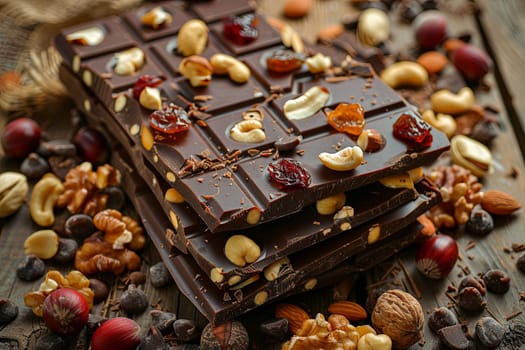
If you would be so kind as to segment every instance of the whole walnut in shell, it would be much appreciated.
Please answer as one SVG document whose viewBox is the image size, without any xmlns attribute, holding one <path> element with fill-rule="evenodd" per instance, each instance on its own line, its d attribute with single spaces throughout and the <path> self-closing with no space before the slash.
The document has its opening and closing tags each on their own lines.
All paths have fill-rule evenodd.
<svg viewBox="0 0 525 350">
<path fill-rule="evenodd" d="M 391 337 L 394 349 L 405 349 L 417 342 L 421 339 L 424 322 L 424 316 L 422 308 L 418 300 L 408 293 L 397 289 L 393 289 L 387 291 L 380 295 L 374 308 L 371 316 L 372 324 L 379 333 L 383 333 Z"/>
</svg>

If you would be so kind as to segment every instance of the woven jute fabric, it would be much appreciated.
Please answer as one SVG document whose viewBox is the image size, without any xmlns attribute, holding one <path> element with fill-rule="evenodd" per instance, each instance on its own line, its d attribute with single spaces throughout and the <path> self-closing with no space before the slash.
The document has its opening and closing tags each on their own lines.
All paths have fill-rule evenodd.
<svg viewBox="0 0 525 350">
<path fill-rule="evenodd" d="M 138 6 L 143 0 L 0 0 L 0 74 L 9 71 L 16 71 L 22 76 L 22 84 L 16 88 L 0 94 L 0 110 L 11 113 L 23 113 L 38 110 L 45 104 L 48 99 L 63 95 L 66 91 L 61 85 L 57 75 L 60 59 L 52 46 L 52 41 L 61 29 L 76 24 L 111 15 L 120 14 L 127 9 Z"/>
</svg>

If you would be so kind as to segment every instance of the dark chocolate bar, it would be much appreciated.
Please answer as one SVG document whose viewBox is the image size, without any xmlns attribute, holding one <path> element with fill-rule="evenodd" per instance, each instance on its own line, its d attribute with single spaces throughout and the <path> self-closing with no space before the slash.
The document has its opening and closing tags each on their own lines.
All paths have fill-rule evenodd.
<svg viewBox="0 0 525 350">
<path fill-rule="evenodd" d="M 426 193 L 417 200 L 397 209 L 392 213 L 375 220 L 373 225 L 364 227 L 352 234 L 338 236 L 289 257 L 291 269 L 273 281 L 266 281 L 262 278 L 253 280 L 241 288 L 230 291 L 221 290 L 205 275 L 191 256 L 169 249 L 170 224 L 164 215 L 160 214 L 159 204 L 139 175 L 117 150 L 113 158 L 113 165 L 123 173 L 123 186 L 139 212 L 146 230 L 159 251 L 162 258 L 179 288 L 203 315 L 213 322 L 220 323 L 234 318 L 256 308 L 287 296 L 334 284 L 340 279 L 364 268 L 369 268 L 383 259 L 368 259 L 369 256 L 375 256 L 375 252 L 381 253 L 381 258 L 386 259 L 413 242 L 421 227 L 419 223 L 415 222 L 415 218 L 437 202 L 439 193 L 432 185 L 424 180 L 419 184 L 421 192 Z M 369 246 L 366 242 L 370 229 L 381 226 L 380 241 Z M 362 265 L 365 259 L 368 266 Z"/>
<path fill-rule="evenodd" d="M 336 220 L 330 215 L 320 215 L 314 206 L 307 206 L 300 211 L 280 219 L 241 231 L 255 241 L 261 248 L 264 254 L 254 262 L 241 267 L 236 266 L 225 257 L 223 250 L 229 237 L 240 232 L 236 231 L 225 234 L 213 234 L 206 230 L 206 226 L 199 219 L 197 215 L 188 205 L 169 203 L 164 195 L 170 187 L 142 157 L 125 133 L 114 122 L 105 108 L 88 94 L 67 68 L 61 67 L 61 78 L 68 86 L 74 99 L 93 124 L 100 126 L 106 130 L 110 130 L 129 155 L 130 161 L 147 183 L 169 219 L 175 215 L 179 218 L 177 234 L 171 237 L 172 244 L 181 251 L 189 251 L 206 276 L 210 277 L 215 273 L 214 282 L 221 289 L 233 288 L 244 281 L 262 273 L 267 266 L 278 260 L 343 232 L 354 228 L 408 202 L 416 199 L 419 195 L 416 190 L 407 188 L 390 188 L 376 182 L 347 192 L 345 205 L 353 208 L 352 216 Z M 85 110 L 82 101 L 90 101 L 91 111 Z"/>
<path fill-rule="evenodd" d="M 428 148 L 415 152 L 392 135 L 392 125 L 401 114 L 407 113 L 418 117 L 418 113 L 372 72 L 368 76 L 347 71 L 333 79 L 333 74 L 313 75 L 302 69 L 283 80 L 271 80 L 263 57 L 282 47 L 279 32 L 270 26 L 262 15 L 256 14 L 260 30 L 259 38 L 246 46 L 231 43 L 222 35 L 222 13 L 246 14 L 250 9 L 247 1 L 229 1 L 226 12 L 213 12 L 217 2 L 190 2 L 173 1 L 154 3 L 175 15 L 173 21 L 154 32 L 137 21 L 153 4 L 126 13 L 122 18 L 103 19 L 64 30 L 55 41 L 58 50 L 64 58 L 64 62 L 107 109 L 116 122 L 139 147 L 139 151 L 168 183 L 179 192 L 212 232 L 239 230 L 287 216 L 332 194 L 344 192 L 372 183 L 383 177 L 432 162 L 449 146 L 448 139 L 440 131 L 432 130 L 433 143 Z M 214 53 L 222 52 L 237 56 L 249 65 L 253 76 L 244 84 L 233 83 L 228 77 L 215 75 L 207 87 L 193 87 L 178 73 L 177 64 L 183 58 L 174 51 L 173 40 L 184 20 L 198 16 L 207 22 L 210 29 L 208 47 L 201 55 L 208 58 Z M 318 159 L 319 153 L 356 145 L 355 138 L 347 134 L 337 132 L 326 122 L 326 112 L 341 103 L 360 103 L 365 110 L 366 128 L 379 130 L 387 145 L 379 152 L 365 153 L 364 163 L 352 171 L 337 172 L 324 167 Z M 188 131 L 174 140 L 155 138 L 151 147 L 142 141 L 151 131 L 148 125 L 151 111 L 145 109 L 132 97 L 131 90 L 137 79 L 145 73 L 165 79 L 159 87 L 163 98 L 185 108 L 194 119 Z M 305 189 L 279 189 L 270 178 L 267 168 L 277 155 L 275 143 L 290 136 L 303 140 L 293 151 L 279 151 L 279 157 L 297 160 L 311 176 L 311 184 Z M 288 120 L 283 111 L 284 102 L 299 96 L 313 86 L 322 86 L 331 92 L 326 108 L 303 120 Z M 254 144 L 235 141 L 229 135 L 230 129 L 242 119 L 242 113 L 256 107 L 264 113 L 263 126 L 266 136 L 264 141 Z M 134 76 L 120 76 L 111 71 L 115 53 L 131 47 L 140 47 L 146 56 L 145 65 Z M 69 42 L 64 38 L 79 28 L 102 27 L 108 34 L 98 46 L 84 46 Z M 276 95 L 273 90 L 276 85 L 282 85 L 282 95 Z"/>
</svg>

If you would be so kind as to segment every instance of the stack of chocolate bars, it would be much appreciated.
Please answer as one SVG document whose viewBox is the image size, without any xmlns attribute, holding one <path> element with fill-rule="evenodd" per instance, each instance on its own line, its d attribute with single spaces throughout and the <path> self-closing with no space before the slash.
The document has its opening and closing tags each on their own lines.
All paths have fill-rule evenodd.
<svg viewBox="0 0 525 350">
<path fill-rule="evenodd" d="M 352 58 L 345 49 L 317 45 L 305 46 L 288 26 L 277 26 L 258 12 L 245 0 L 152 2 L 121 15 L 66 28 L 56 37 L 55 46 L 63 59 L 60 74 L 78 108 L 86 114 L 90 123 L 104 130 L 114 142 L 112 162 L 123 174 L 123 184 L 179 288 L 210 321 L 219 323 L 285 296 L 324 286 L 344 276 L 370 267 L 412 243 L 419 228 L 416 218 L 440 200 L 438 191 L 422 174 L 421 167 L 434 161 L 449 145 L 446 135 L 430 128 L 410 105 L 377 77 L 367 58 L 354 50 Z"/>
</svg>

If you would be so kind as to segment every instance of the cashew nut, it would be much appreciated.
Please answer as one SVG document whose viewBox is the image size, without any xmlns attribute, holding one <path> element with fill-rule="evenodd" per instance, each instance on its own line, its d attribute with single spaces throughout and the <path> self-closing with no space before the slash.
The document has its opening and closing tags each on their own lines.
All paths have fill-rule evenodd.
<svg viewBox="0 0 525 350">
<path fill-rule="evenodd" d="M 283 107 L 284 113 L 287 118 L 291 120 L 299 120 L 307 118 L 313 115 L 323 107 L 328 101 L 330 97 L 330 92 L 328 88 L 320 86 L 314 86 L 298 97 L 297 98 L 286 101 Z"/>
<path fill-rule="evenodd" d="M 354 169 L 362 163 L 363 159 L 363 152 L 360 147 L 356 146 L 351 147 L 349 146 L 335 153 L 322 152 L 318 156 L 323 165 L 333 170 L 338 171 L 348 171 Z"/>
<path fill-rule="evenodd" d="M 439 113 L 436 116 L 432 110 L 427 110 L 422 113 L 422 118 L 428 123 L 432 126 L 441 131 L 445 133 L 449 139 L 453 136 L 456 130 L 457 126 L 456 120 L 449 114 Z"/>
<path fill-rule="evenodd" d="M 149 26 L 156 29 L 165 24 L 170 24 L 173 20 L 171 14 L 164 10 L 162 7 L 158 6 L 159 7 L 155 7 L 144 14 L 141 18 L 141 24 Z"/>
<path fill-rule="evenodd" d="M 258 120 L 253 119 L 249 120 L 244 120 L 239 122 L 234 125 L 230 131 L 230 135 L 232 139 L 239 142 L 248 143 L 257 143 L 262 142 L 266 139 L 266 135 L 263 129 L 263 124 Z"/>
<path fill-rule="evenodd" d="M 441 113 L 455 115 L 465 112 L 475 105 L 476 99 L 474 94 L 471 88 L 467 87 L 463 87 L 463 88 L 459 90 L 457 94 L 455 94 L 448 90 L 444 89 L 438 91 L 432 94 L 430 98 L 431 102 L 432 110 L 437 113 Z"/>
<path fill-rule="evenodd" d="M 420 87 L 428 82 L 428 74 L 424 67 L 415 62 L 407 61 L 401 61 L 392 64 L 382 71 L 380 78 L 388 85 L 393 88 L 405 86 L 416 87 Z"/>
<path fill-rule="evenodd" d="M 213 72 L 217 74 L 228 74 L 231 80 L 238 83 L 243 83 L 247 82 L 250 76 L 250 71 L 248 67 L 241 61 L 231 56 L 222 53 L 218 53 L 213 55 L 210 59 L 211 66 L 213 67 Z"/>
<path fill-rule="evenodd" d="M 283 275 L 286 270 L 292 271 L 291 263 L 290 259 L 288 257 L 284 257 L 272 263 L 264 268 L 263 273 L 267 281 L 272 281 Z"/>
<path fill-rule="evenodd" d="M 5 172 L 0 175 L 0 218 L 6 217 L 17 211 L 26 199 L 29 187 L 28 185 L 26 176 L 20 173 L 14 172 Z"/>
<path fill-rule="evenodd" d="M 151 87 L 145 87 L 140 94 L 139 99 L 140 104 L 144 107 L 151 110 L 158 110 L 162 108 L 162 101 L 159 88 Z"/>
<path fill-rule="evenodd" d="M 49 259 L 56 255 L 58 251 L 59 243 L 59 239 L 57 234 L 53 230 L 47 229 L 45 230 L 40 230 L 33 233 L 24 241 L 24 249 L 26 255 L 34 255 L 42 259 Z"/>
<path fill-rule="evenodd" d="M 227 259 L 231 262 L 237 266 L 243 267 L 248 263 L 252 263 L 258 259 L 261 253 L 260 248 L 254 241 L 245 235 L 238 234 L 230 237 L 227 241 L 224 248 L 224 253 Z"/>
<path fill-rule="evenodd" d="M 99 44 L 104 40 L 105 36 L 105 32 L 99 27 L 92 27 L 84 29 L 69 34 L 66 36 L 66 40 L 71 43 L 79 44 L 85 46 L 95 46 Z"/>
<path fill-rule="evenodd" d="M 313 74 L 321 73 L 325 71 L 331 67 L 332 66 L 332 62 L 330 56 L 327 56 L 321 53 L 317 53 L 317 54 L 313 56 L 306 59 L 306 63 L 310 72 Z"/>
<path fill-rule="evenodd" d="M 117 62 L 113 69 L 116 74 L 121 75 L 132 75 L 136 72 L 141 69 L 144 64 L 145 59 L 145 55 L 143 51 L 139 48 L 132 48 L 115 54 L 113 59 Z"/>
<path fill-rule="evenodd" d="M 64 191 L 64 187 L 60 179 L 51 173 L 48 173 L 42 177 L 42 179 L 37 182 L 34 187 L 31 196 L 29 206 L 31 216 L 34 222 L 41 226 L 49 226 L 53 224 L 55 220 L 54 211 L 53 213 L 54 206 L 60 194 Z"/>
<path fill-rule="evenodd" d="M 180 63 L 178 69 L 181 75 L 189 79 L 190 83 L 193 87 L 206 86 L 210 83 L 212 78 L 213 68 L 209 62 L 205 57 L 193 55 L 189 57 L 184 58 Z"/>
<path fill-rule="evenodd" d="M 321 199 L 316 202 L 316 206 L 317 212 L 321 215 L 330 215 L 335 213 L 343 207 L 346 201 L 346 197 L 345 193 L 338 193 L 325 198 Z"/>
<path fill-rule="evenodd" d="M 194 19 L 189 20 L 180 28 L 177 39 L 178 44 L 177 51 L 182 55 L 186 57 L 193 55 L 197 55 L 203 52 L 206 47 L 208 39 L 208 28 L 205 22 L 202 21 L 202 20 Z"/>
<path fill-rule="evenodd" d="M 390 35 L 390 21 L 388 16 L 384 11 L 374 8 L 368 8 L 361 13 L 358 20 L 357 29 L 357 36 L 360 42 L 369 46 L 376 46 L 387 40 Z"/>
<path fill-rule="evenodd" d="M 455 163 L 468 169 L 475 175 L 481 177 L 491 170 L 492 162 L 492 155 L 489 149 L 483 144 L 473 139 L 463 135 L 456 135 L 451 140 L 451 147 L 450 145 L 452 159 Z"/>
</svg>

